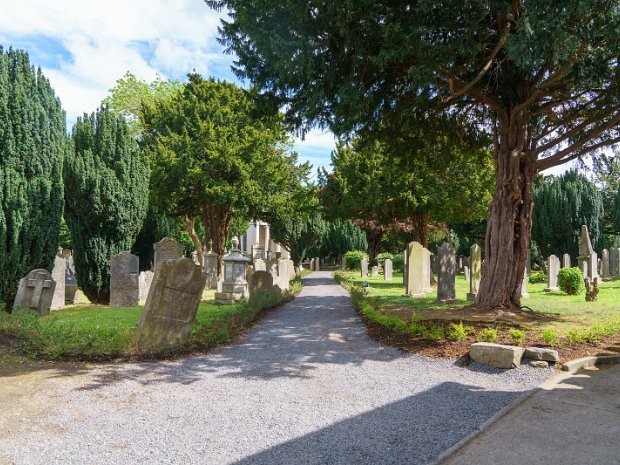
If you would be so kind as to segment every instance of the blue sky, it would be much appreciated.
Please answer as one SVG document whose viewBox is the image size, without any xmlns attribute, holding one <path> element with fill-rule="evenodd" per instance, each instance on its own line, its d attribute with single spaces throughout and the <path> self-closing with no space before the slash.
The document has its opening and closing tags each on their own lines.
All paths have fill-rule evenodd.
<svg viewBox="0 0 620 465">
<path fill-rule="evenodd" d="M 0 16 L 0 46 L 27 49 L 34 66 L 40 66 L 51 82 L 65 109 L 69 129 L 81 113 L 94 111 L 116 81 L 128 70 L 140 78 L 151 81 L 158 74 L 166 78 L 183 80 L 188 72 L 195 70 L 202 74 L 238 83 L 230 68 L 234 57 L 223 53 L 223 47 L 217 43 L 217 28 L 222 15 L 208 8 L 203 0 L 109 0 L 105 1 L 81 0 L 21 0 L 6 3 Z M 334 146 L 334 139 L 331 133 L 312 131 L 303 140 L 295 139 L 295 147 L 303 160 L 309 161 L 316 167 L 329 165 L 330 153 Z"/>
</svg>

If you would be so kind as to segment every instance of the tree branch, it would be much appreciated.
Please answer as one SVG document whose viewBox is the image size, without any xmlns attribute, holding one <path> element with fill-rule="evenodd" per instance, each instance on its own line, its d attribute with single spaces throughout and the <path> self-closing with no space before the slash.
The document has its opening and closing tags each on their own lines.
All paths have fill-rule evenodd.
<svg viewBox="0 0 620 465">
<path fill-rule="evenodd" d="M 570 161 L 578 158 L 592 151 L 605 147 L 613 145 L 620 143 L 620 136 L 615 138 L 600 142 L 591 146 L 586 147 L 561 160 L 552 160 L 556 156 L 546 158 L 539 160 L 536 164 L 537 171 L 541 171 L 551 167 L 560 165 Z"/>
</svg>

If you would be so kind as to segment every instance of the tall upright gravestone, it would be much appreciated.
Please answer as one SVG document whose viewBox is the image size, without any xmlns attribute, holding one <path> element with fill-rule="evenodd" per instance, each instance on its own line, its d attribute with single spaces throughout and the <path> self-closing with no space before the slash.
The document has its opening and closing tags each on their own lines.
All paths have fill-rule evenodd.
<svg viewBox="0 0 620 465">
<path fill-rule="evenodd" d="M 361 271 L 361 277 L 368 277 L 368 262 L 365 258 L 363 259 L 362 259 L 360 263 Z"/>
<path fill-rule="evenodd" d="M 599 276 L 598 275 L 597 269 L 598 259 L 597 255 L 592 246 L 589 235 L 588 229 L 586 225 L 582 225 L 581 229 L 578 262 L 578 267 L 584 271 L 584 276 L 592 279 Z"/>
<path fill-rule="evenodd" d="M 482 274 L 482 266 L 481 249 L 478 244 L 473 244 L 470 249 L 470 291 L 467 295 L 467 300 L 475 301 L 478 292 Z"/>
<path fill-rule="evenodd" d="M 547 266 L 548 270 L 548 285 L 546 289 L 543 290 L 546 292 L 555 292 L 559 291 L 558 282 L 558 275 L 560 267 L 560 261 L 558 257 L 554 255 L 548 256 Z"/>
<path fill-rule="evenodd" d="M 570 268 L 571 266 L 571 258 L 569 254 L 565 253 L 563 256 L 563 267 L 566 268 Z"/>
<path fill-rule="evenodd" d="M 149 291 L 151 286 L 154 274 L 152 271 L 148 270 L 146 271 L 140 272 L 139 277 L 139 301 L 145 301 L 148 296 Z"/>
<path fill-rule="evenodd" d="M 159 263 L 155 270 L 153 280 L 136 332 L 135 338 L 137 347 L 142 350 L 153 347 L 169 345 L 186 341 L 191 333 L 206 280 L 201 268 L 195 265 L 191 259 L 183 257 L 176 260 L 167 260 Z"/>
<path fill-rule="evenodd" d="M 438 282 L 437 289 L 437 301 L 443 303 L 451 302 L 455 300 L 455 292 L 456 262 L 456 257 L 454 248 L 449 242 L 445 242 L 438 248 L 437 269 Z"/>
<path fill-rule="evenodd" d="M 48 315 L 53 299 L 56 283 L 52 278 L 51 274 L 45 269 L 35 269 L 30 272 L 23 278 L 20 281 L 18 289 L 13 306 L 13 314 L 17 314 L 24 313 L 30 310 L 36 311 L 40 316 L 44 316 Z"/>
<path fill-rule="evenodd" d="M 415 241 L 408 244 L 407 251 L 407 271 L 406 294 L 411 297 L 424 295 L 426 287 L 429 285 L 429 280 L 424 278 L 424 262 L 426 258 L 428 258 L 424 251 L 424 247 L 418 242 Z M 430 268 L 430 261 L 428 265 Z"/>
<path fill-rule="evenodd" d="M 139 305 L 140 296 L 139 265 L 139 258 L 127 251 L 124 251 L 111 257 L 110 262 L 110 307 L 135 307 Z"/>
<path fill-rule="evenodd" d="M 610 257 L 609 250 L 605 249 L 604 248 L 602 252 L 601 263 L 601 277 L 603 280 L 607 280 L 611 278 L 610 271 Z"/>
<path fill-rule="evenodd" d="M 423 247 L 422 275 L 423 289 L 424 292 L 431 292 L 433 288 L 434 277 L 432 271 L 432 267 L 431 263 L 432 253 L 427 249 Z"/>
<path fill-rule="evenodd" d="M 609 248 L 609 273 L 611 278 L 616 278 L 620 276 L 620 249 L 616 248 Z"/>
<path fill-rule="evenodd" d="M 384 280 L 387 281 L 392 281 L 393 277 L 393 263 L 391 259 L 386 259 L 384 262 Z"/>
<path fill-rule="evenodd" d="M 153 245 L 154 251 L 154 269 L 156 269 L 159 263 L 172 259 L 173 260 L 183 257 L 184 253 L 183 247 L 174 239 L 169 237 L 166 237 Z"/>
<path fill-rule="evenodd" d="M 56 283 L 53 297 L 50 309 L 53 310 L 65 309 L 65 279 L 67 263 L 67 259 L 64 255 L 61 248 L 60 248 L 55 258 L 54 265 L 52 272 L 52 278 Z"/>
<path fill-rule="evenodd" d="M 212 250 L 207 251 L 209 252 L 205 252 L 203 257 L 204 271 L 206 278 L 206 287 L 211 289 L 217 287 L 218 277 L 217 269 L 218 265 L 218 255 Z"/>
</svg>

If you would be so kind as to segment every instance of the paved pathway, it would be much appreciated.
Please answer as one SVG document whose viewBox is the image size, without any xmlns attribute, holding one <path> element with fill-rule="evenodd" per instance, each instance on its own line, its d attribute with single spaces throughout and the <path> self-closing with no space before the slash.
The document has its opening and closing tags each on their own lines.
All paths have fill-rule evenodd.
<svg viewBox="0 0 620 465">
<path fill-rule="evenodd" d="M 269 314 L 234 344 L 219 348 L 208 355 L 186 359 L 177 362 L 106 365 L 78 374 L 57 373 L 37 374 L 37 389 L 26 389 L 29 377 L 16 377 L 8 384 L 14 388 L 14 403 L 0 407 L 0 464 L 87 464 L 120 463 L 245 464 L 424 464 L 473 431 L 499 410 L 541 382 L 551 372 L 527 368 L 505 371 L 473 367 L 460 369 L 454 362 L 403 354 L 370 340 L 352 307 L 347 293 L 324 271 L 306 277 L 302 293 L 296 300 Z"/>
</svg>

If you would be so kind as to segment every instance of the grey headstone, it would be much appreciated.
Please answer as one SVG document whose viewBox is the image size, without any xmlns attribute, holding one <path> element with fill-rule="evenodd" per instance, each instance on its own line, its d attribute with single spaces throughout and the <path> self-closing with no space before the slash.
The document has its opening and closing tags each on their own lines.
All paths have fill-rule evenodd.
<svg viewBox="0 0 620 465">
<path fill-rule="evenodd" d="M 368 277 L 368 262 L 366 259 L 362 259 L 361 262 L 361 277 Z"/>
<path fill-rule="evenodd" d="M 13 306 L 13 313 L 16 314 L 24 313 L 30 310 L 36 311 L 40 316 L 44 316 L 48 315 L 53 299 L 56 283 L 52 278 L 51 274 L 45 269 L 35 269 L 30 272 L 23 278 L 20 281 L 18 289 Z"/>
<path fill-rule="evenodd" d="M 186 341 L 190 335 L 205 284 L 205 277 L 201 268 L 195 265 L 190 258 L 180 258 L 179 259 L 160 262 L 156 268 L 150 290 L 136 332 L 136 346 L 141 349 L 173 344 Z"/>
<path fill-rule="evenodd" d="M 267 265 L 264 259 L 256 259 L 254 262 L 254 270 L 255 272 L 260 271 L 267 271 Z"/>
<path fill-rule="evenodd" d="M 432 253 L 428 249 L 424 248 L 423 249 L 422 274 L 423 292 L 430 292 L 433 290 L 434 276 L 431 269 L 431 263 Z"/>
<path fill-rule="evenodd" d="M 429 284 L 429 280 L 428 271 L 425 275 L 425 263 L 427 269 L 430 269 L 430 263 L 428 255 L 425 252 L 426 249 L 418 242 L 415 241 L 408 244 L 407 251 L 407 271 L 406 294 L 410 296 L 419 296 L 424 295 Z"/>
<path fill-rule="evenodd" d="M 140 295 L 139 270 L 139 258 L 127 251 L 125 251 L 111 257 L 110 262 L 110 307 L 135 307 L 139 305 Z"/>
<path fill-rule="evenodd" d="M 470 279 L 470 270 L 468 266 L 464 265 L 463 269 L 464 271 L 465 278 L 468 282 Z"/>
<path fill-rule="evenodd" d="M 53 310 L 65 309 L 65 282 L 67 259 L 63 254 L 61 249 L 55 258 L 54 265 L 52 272 L 52 278 L 56 283 L 55 289 L 50 309 Z"/>
<path fill-rule="evenodd" d="M 610 268 L 610 276 L 616 278 L 620 276 L 620 249 L 616 248 L 610 248 L 609 252 Z"/>
<path fill-rule="evenodd" d="M 598 276 L 597 268 L 598 262 L 597 254 L 595 253 L 590 240 L 588 229 L 586 225 L 582 225 L 581 229 L 580 238 L 578 262 L 578 267 L 584 271 L 584 276 L 592 279 Z"/>
<path fill-rule="evenodd" d="M 563 256 L 563 267 L 566 268 L 570 268 L 571 266 L 571 258 L 569 254 L 565 253 Z"/>
<path fill-rule="evenodd" d="M 147 299 L 149 290 L 152 283 L 153 278 L 154 274 L 152 271 L 148 270 L 140 273 L 139 276 L 139 300 L 144 301 Z"/>
<path fill-rule="evenodd" d="M 529 297 L 529 294 L 527 290 L 528 279 L 528 275 L 527 268 L 526 266 L 524 273 L 522 281 L 521 292 L 521 296 L 524 297 Z"/>
<path fill-rule="evenodd" d="M 603 249 L 602 253 L 601 264 L 601 275 L 602 279 L 608 279 L 611 277 L 610 272 L 610 259 L 609 252 L 607 249 Z"/>
<path fill-rule="evenodd" d="M 377 277 L 379 274 L 379 267 L 377 266 L 373 266 L 371 269 L 371 277 Z"/>
<path fill-rule="evenodd" d="M 153 245 L 154 251 L 154 270 L 161 263 L 168 260 L 175 260 L 179 258 L 183 257 L 184 251 L 183 247 L 174 239 L 169 237 L 167 237 Z"/>
<path fill-rule="evenodd" d="M 438 256 L 437 260 L 438 264 L 438 270 L 437 301 L 444 303 L 454 301 L 456 297 L 455 292 L 456 262 L 456 257 L 454 248 L 450 243 L 444 242 L 438 249 Z"/>
<path fill-rule="evenodd" d="M 478 244 L 473 244 L 470 249 L 470 291 L 467 295 L 467 300 L 475 300 L 478 292 L 481 279 L 482 275 L 482 266 L 481 249 Z"/>
<path fill-rule="evenodd" d="M 255 271 L 252 275 L 249 283 L 249 287 L 250 297 L 254 295 L 256 291 L 266 289 L 273 289 L 274 284 L 273 277 L 271 273 L 267 271 Z"/>
<path fill-rule="evenodd" d="M 391 281 L 393 278 L 393 263 L 391 259 L 386 259 L 384 262 L 384 280 L 387 281 Z"/>
<path fill-rule="evenodd" d="M 554 255 L 548 257 L 547 263 L 548 285 L 545 291 L 548 292 L 554 292 L 559 291 L 558 282 L 558 275 L 560 267 L 560 262 L 559 258 Z"/>
<path fill-rule="evenodd" d="M 211 289 L 216 288 L 218 279 L 218 275 L 217 271 L 218 265 L 218 254 L 212 251 L 209 251 L 203 254 L 204 273 L 206 277 L 206 287 Z"/>
</svg>

